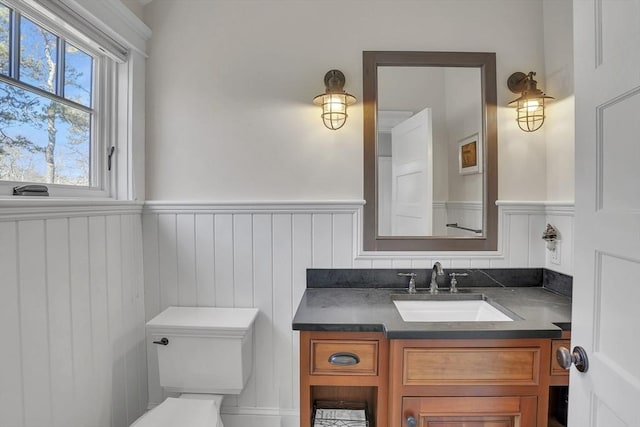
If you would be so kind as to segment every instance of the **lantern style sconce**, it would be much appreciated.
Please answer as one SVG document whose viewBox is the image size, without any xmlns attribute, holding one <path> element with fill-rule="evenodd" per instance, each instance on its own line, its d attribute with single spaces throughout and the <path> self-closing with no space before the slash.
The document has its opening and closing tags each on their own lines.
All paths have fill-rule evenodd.
<svg viewBox="0 0 640 427">
<path fill-rule="evenodd" d="M 513 73 L 507 80 L 507 86 L 512 92 L 521 94 L 521 96 L 508 104 L 511 106 L 516 106 L 517 112 L 517 121 L 519 128 L 526 132 L 533 132 L 539 129 L 543 125 L 545 117 L 545 100 L 554 98 L 547 95 L 537 88 L 537 81 L 532 78 L 537 74 L 532 71 L 527 74 L 520 72 Z"/>
<path fill-rule="evenodd" d="M 344 91 L 345 79 L 344 74 L 338 70 L 331 70 L 324 76 L 324 82 L 326 89 L 325 93 L 317 96 L 313 99 L 314 104 L 322 106 L 322 118 L 325 126 L 330 129 L 336 130 L 342 127 L 346 121 L 347 117 L 347 107 L 355 103 L 357 98 Z"/>
</svg>

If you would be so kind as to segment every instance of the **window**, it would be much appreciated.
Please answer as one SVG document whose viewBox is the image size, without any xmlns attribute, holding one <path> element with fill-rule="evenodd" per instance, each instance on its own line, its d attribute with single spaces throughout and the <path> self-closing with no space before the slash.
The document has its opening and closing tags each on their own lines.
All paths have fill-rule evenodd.
<svg viewBox="0 0 640 427">
<path fill-rule="evenodd" d="M 69 38 L 51 22 L 31 16 L 0 0 L 0 185 L 0 196 L 9 194 L 10 187 L 24 183 L 38 183 L 48 185 L 52 195 L 78 195 L 107 196 L 106 156 L 107 122 L 107 107 L 100 115 L 98 106 L 107 105 L 103 98 L 108 96 L 108 78 L 95 78 L 103 71 L 109 69 L 109 60 L 96 49 Z"/>
</svg>

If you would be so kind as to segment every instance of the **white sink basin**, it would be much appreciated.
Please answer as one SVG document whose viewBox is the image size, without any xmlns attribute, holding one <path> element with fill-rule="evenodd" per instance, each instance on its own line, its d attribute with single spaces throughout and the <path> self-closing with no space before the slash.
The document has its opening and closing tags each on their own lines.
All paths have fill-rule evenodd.
<svg viewBox="0 0 640 427">
<path fill-rule="evenodd" d="M 406 322 L 467 322 L 490 321 L 512 321 L 514 320 L 490 304 L 483 300 L 393 300 L 395 305 L 402 318 Z"/>
</svg>

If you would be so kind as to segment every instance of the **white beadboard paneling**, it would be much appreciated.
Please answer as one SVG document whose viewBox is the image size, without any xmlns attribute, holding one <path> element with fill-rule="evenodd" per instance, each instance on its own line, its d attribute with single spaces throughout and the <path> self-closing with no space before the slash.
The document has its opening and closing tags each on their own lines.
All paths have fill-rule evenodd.
<svg viewBox="0 0 640 427">
<path fill-rule="evenodd" d="M 176 232 L 177 272 L 179 280 L 178 295 L 178 305 L 183 306 L 195 306 L 197 299 L 196 265 L 195 248 L 195 234 L 194 230 L 195 224 L 195 219 L 193 214 L 185 214 L 183 215 L 178 215 L 176 219 Z"/>
<path fill-rule="evenodd" d="M 392 259 L 373 259 L 372 262 L 372 268 L 393 268 Z"/>
<path fill-rule="evenodd" d="M 354 241 L 353 236 L 353 214 L 334 214 L 332 218 L 332 231 L 333 235 L 332 239 L 333 257 L 332 264 L 333 268 L 351 268 L 353 264 L 353 253 L 354 255 L 353 245 Z"/>
<path fill-rule="evenodd" d="M 62 218 L 46 220 L 46 244 L 47 274 L 49 284 L 48 312 L 49 334 L 56 338 L 50 342 L 50 355 L 52 368 L 51 375 L 51 389 L 58 391 L 52 394 L 53 417 L 51 422 L 55 426 L 73 425 L 74 414 L 68 410 L 75 403 L 74 388 L 75 383 L 73 357 L 73 343 L 70 280 L 70 256 L 68 219 Z"/>
<path fill-rule="evenodd" d="M 292 266 L 292 223 L 290 214 L 273 214 L 273 291 L 274 295 L 273 306 L 274 355 L 274 369 L 276 373 L 287 372 L 293 363 L 292 355 L 290 350 L 292 346 L 292 332 L 290 324 L 295 309 L 292 304 L 293 297 Z M 287 376 L 277 375 L 278 383 L 279 408 L 290 408 L 294 392 L 291 378 Z"/>
<path fill-rule="evenodd" d="M 530 234 L 529 229 L 529 215 L 525 214 L 513 214 L 509 216 L 511 234 L 509 236 L 509 267 L 515 267 L 528 265 L 529 255 L 529 238 Z"/>
<path fill-rule="evenodd" d="M 528 249 L 529 258 L 527 263 L 528 267 L 534 267 L 541 268 L 545 266 L 545 243 L 541 238 L 546 226 L 545 216 L 539 215 L 529 215 L 529 226 Z"/>
<path fill-rule="evenodd" d="M 273 290 L 273 263 L 272 252 L 273 248 L 272 215 L 268 214 L 254 214 L 253 219 L 253 248 L 254 270 L 254 306 L 260 310 L 255 326 L 255 334 L 256 368 L 254 372 L 257 401 L 256 407 L 277 407 L 278 401 L 276 382 L 276 374 L 273 369 L 274 365 L 273 342 L 273 301 L 275 297 Z"/>
<path fill-rule="evenodd" d="M 123 284 L 122 276 L 123 267 L 121 251 L 122 246 L 121 225 L 121 218 L 113 216 L 106 219 L 107 253 L 107 262 L 110 267 L 107 278 L 108 294 L 110 343 L 112 356 L 112 376 L 111 380 L 113 385 L 112 392 L 112 426 L 126 425 L 127 420 L 126 408 L 127 404 L 125 391 L 126 385 L 125 356 L 124 336 L 126 332 L 124 323 Z"/>
<path fill-rule="evenodd" d="M 144 289 L 145 295 L 144 300 L 146 321 L 150 320 L 161 311 L 161 304 L 159 270 L 160 269 L 159 262 L 158 215 L 147 215 L 142 223 L 143 235 L 144 285 Z M 211 237 L 209 243 L 213 242 Z M 200 263 L 204 265 L 208 263 Z"/>
<path fill-rule="evenodd" d="M 24 407 L 24 426 L 45 427 L 51 425 L 52 411 L 50 390 L 51 372 L 49 357 L 48 312 L 47 302 L 48 296 L 47 291 L 45 245 L 44 221 L 40 220 L 18 222 L 18 269 L 20 288 L 20 317 L 22 344 Z"/>
<path fill-rule="evenodd" d="M 197 214 L 195 222 L 196 224 L 196 236 L 195 240 L 196 248 L 196 274 L 198 302 L 199 306 L 211 307 L 215 305 L 215 267 L 214 263 L 215 245 L 214 219 L 212 215 Z"/>
<path fill-rule="evenodd" d="M 142 413 L 147 401 L 142 268 L 142 234 L 140 213 L 126 207 L 110 209 L 105 205 L 100 208 L 72 204 L 65 216 L 64 206 L 54 204 L 50 207 L 44 204 L 25 220 L 9 220 L 17 211 L 3 214 L 0 224 L 0 266 L 4 283 L 0 290 L 0 329 L 5 345 L 0 355 L 0 425 L 14 427 L 42 426 L 79 427 L 125 427 Z M 128 363 L 123 361 L 128 351 Z"/>
<path fill-rule="evenodd" d="M 90 393 L 83 398 L 94 408 L 91 420 L 99 425 L 106 425 L 110 423 L 111 392 L 110 388 L 111 370 L 111 364 L 109 336 L 109 323 L 107 283 L 108 270 L 106 248 L 106 222 L 104 217 L 90 217 L 88 238 L 89 246 L 90 272 L 89 285 L 91 289 L 91 301 L 90 306 L 92 329 L 93 376 L 92 381 L 93 385 Z M 138 366 L 145 366 L 144 362 Z"/>
<path fill-rule="evenodd" d="M 407 258 L 397 258 L 392 260 L 392 268 L 401 269 L 408 269 L 412 267 L 412 263 L 411 259 Z"/>
<path fill-rule="evenodd" d="M 0 334 L 3 340 L 2 351 L 0 351 L 0 410 L 0 424 L 20 427 L 24 425 L 24 384 L 22 376 L 23 371 L 21 335 L 19 279 L 18 273 L 17 236 L 17 226 L 15 222 L 0 222 L 0 270 L 2 274 L 2 285 L 0 285 Z"/>
<path fill-rule="evenodd" d="M 312 264 L 312 230 L 311 215 L 307 214 L 297 214 L 292 217 L 293 227 L 293 234 L 292 269 L 293 279 L 292 308 L 297 308 L 306 288 L 306 268 Z M 291 408 L 299 408 L 299 393 L 294 392 L 299 389 L 299 333 L 291 331 L 293 338 L 292 345 L 290 349 L 292 362 L 289 373 L 293 379 L 292 388 L 294 390 Z"/>
<path fill-rule="evenodd" d="M 234 293 L 234 307 L 253 307 L 253 247 L 252 224 L 252 216 L 249 214 L 239 214 L 233 216 L 233 230 L 234 242 L 233 247 L 234 251 L 233 256 L 233 264 L 234 268 L 233 277 L 234 278 L 232 286 Z"/>
<path fill-rule="evenodd" d="M 214 261 L 215 267 L 215 296 L 216 306 L 223 307 L 234 307 L 234 291 L 233 287 L 234 279 L 234 259 L 233 255 L 234 251 L 233 236 L 233 215 L 229 214 L 221 214 L 215 216 L 215 256 Z"/>
<path fill-rule="evenodd" d="M 91 405 L 87 398 L 92 392 L 93 369 L 92 362 L 93 355 L 92 348 L 93 339 L 92 335 L 91 292 L 89 277 L 88 217 L 82 217 L 69 219 L 70 263 L 70 280 L 73 352 L 74 368 L 76 373 L 74 382 L 75 388 L 75 399 L 79 404 L 76 409 L 78 422 L 87 423 L 92 419 Z"/>
<path fill-rule="evenodd" d="M 333 263 L 333 254 L 332 241 L 333 233 L 332 226 L 333 228 L 332 214 L 323 213 L 319 214 L 314 214 L 312 218 L 313 240 L 312 238 L 313 250 L 313 267 L 318 268 L 331 268 Z"/>
<path fill-rule="evenodd" d="M 166 308 L 173 305 L 178 305 L 179 296 L 178 293 L 178 274 L 177 243 L 176 215 L 172 214 L 165 214 L 158 217 L 158 230 L 159 264 L 161 267 L 161 271 L 159 275 L 161 303 L 161 311 Z"/>
<path fill-rule="evenodd" d="M 545 204 L 507 203 L 500 207 L 500 242 L 498 251 L 487 253 L 415 253 L 409 252 L 387 253 L 362 253 L 358 247 L 361 203 L 348 204 L 272 202 L 232 204 L 151 202 L 143 215 L 145 234 L 152 242 L 145 242 L 145 270 L 156 269 L 156 282 L 146 281 L 146 295 L 176 295 L 191 284 L 183 283 L 184 275 L 174 273 L 179 254 L 172 248 L 181 247 L 180 242 L 194 242 L 195 250 L 184 252 L 194 257 L 195 279 L 197 290 L 197 305 L 220 306 L 253 306 L 260 309 L 254 338 L 256 351 L 253 374 L 241 396 L 226 398 L 222 412 L 232 424 L 248 416 L 269 419 L 278 414 L 296 411 L 299 405 L 298 334 L 291 330 L 291 321 L 306 286 L 306 268 L 430 268 L 436 260 L 447 268 L 529 267 L 545 259 L 539 248 L 537 228 L 545 221 Z M 149 393 L 151 405 L 160 403 L 163 395 L 157 383 L 154 359 L 149 358 Z M 194 226 L 180 227 L 181 217 L 195 216 Z M 147 314 L 158 305 L 152 300 L 147 303 Z"/>
</svg>

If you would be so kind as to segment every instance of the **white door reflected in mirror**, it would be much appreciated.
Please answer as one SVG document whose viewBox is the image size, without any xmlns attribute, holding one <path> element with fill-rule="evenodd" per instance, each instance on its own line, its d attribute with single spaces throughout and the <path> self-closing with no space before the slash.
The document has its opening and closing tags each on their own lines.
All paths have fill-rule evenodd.
<svg viewBox="0 0 640 427">
<path fill-rule="evenodd" d="M 483 212 L 483 139 L 483 115 L 481 73 L 479 68 L 449 67 L 382 67 L 378 68 L 378 121 L 377 132 L 378 236 L 432 236 L 475 237 L 482 236 Z M 475 167 L 459 167 L 461 150 L 469 147 L 470 143 L 460 146 L 471 137 L 476 136 L 473 142 Z"/>
</svg>

